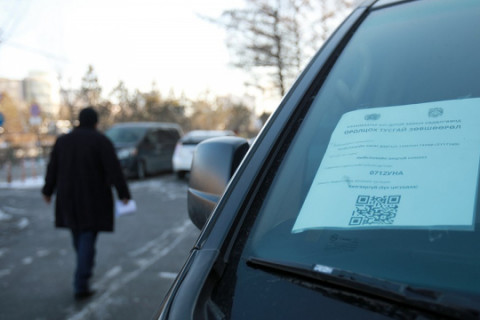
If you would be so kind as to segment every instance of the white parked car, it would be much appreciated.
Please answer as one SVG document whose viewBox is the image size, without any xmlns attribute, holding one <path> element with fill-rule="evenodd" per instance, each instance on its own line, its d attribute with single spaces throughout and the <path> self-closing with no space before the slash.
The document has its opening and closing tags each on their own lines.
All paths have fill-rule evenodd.
<svg viewBox="0 0 480 320">
<path fill-rule="evenodd" d="M 184 135 L 178 142 L 175 149 L 173 157 L 173 169 L 179 178 L 183 179 L 188 172 L 190 172 L 191 167 L 192 163 L 193 153 L 197 144 L 207 139 L 216 137 L 227 136 L 235 136 L 235 132 L 228 130 L 193 130 Z"/>
</svg>

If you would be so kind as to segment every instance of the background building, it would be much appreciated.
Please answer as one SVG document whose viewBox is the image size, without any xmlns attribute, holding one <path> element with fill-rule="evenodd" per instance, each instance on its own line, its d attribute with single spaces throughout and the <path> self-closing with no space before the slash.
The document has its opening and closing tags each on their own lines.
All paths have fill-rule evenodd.
<svg viewBox="0 0 480 320">
<path fill-rule="evenodd" d="M 26 119 L 25 115 L 26 105 L 24 98 L 23 85 L 23 81 L 1 78 L 0 81 L 0 113 L 2 113 L 3 120 L 2 128 L 0 131 L 2 133 L 1 140 L 5 139 L 5 134 L 10 133 L 18 134 L 24 132 L 26 129 Z"/>
<path fill-rule="evenodd" d="M 0 93 L 7 94 L 10 98 L 16 102 L 21 103 L 23 103 L 24 99 L 23 82 L 22 80 L 14 80 L 10 79 L 0 78 Z"/>
<path fill-rule="evenodd" d="M 12 155 L 14 159 L 19 159 L 27 157 L 37 157 L 41 155 L 45 155 L 56 137 L 49 132 L 51 123 L 55 123 L 60 107 L 60 96 L 58 80 L 53 74 L 42 72 L 31 72 L 28 77 L 22 80 L 17 80 L 0 78 L 0 111 L 4 120 L 0 129 L 0 165 L 9 159 L 6 154 Z"/>
<path fill-rule="evenodd" d="M 42 114 L 48 118 L 55 118 L 58 114 L 60 107 L 60 90 L 58 81 L 54 75 L 46 72 L 30 72 L 27 78 L 25 78 L 23 82 L 24 98 L 28 105 L 37 104 L 39 107 Z"/>
</svg>

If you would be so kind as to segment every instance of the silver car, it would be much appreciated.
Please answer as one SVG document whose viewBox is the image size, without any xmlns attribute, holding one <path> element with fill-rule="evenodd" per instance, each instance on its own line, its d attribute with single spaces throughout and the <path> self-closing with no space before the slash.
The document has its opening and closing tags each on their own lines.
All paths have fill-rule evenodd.
<svg viewBox="0 0 480 320">
<path fill-rule="evenodd" d="M 191 168 L 193 155 L 196 146 L 201 142 L 207 139 L 216 137 L 227 136 L 235 136 L 235 132 L 228 130 L 193 130 L 184 135 L 178 142 L 175 149 L 173 157 L 173 171 L 177 174 L 178 178 L 183 179 L 187 173 L 189 173 Z"/>
</svg>

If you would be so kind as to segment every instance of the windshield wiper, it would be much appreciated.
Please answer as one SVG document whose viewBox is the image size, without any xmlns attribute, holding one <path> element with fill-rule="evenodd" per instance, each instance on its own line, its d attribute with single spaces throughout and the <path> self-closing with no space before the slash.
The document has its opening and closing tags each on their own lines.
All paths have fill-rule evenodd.
<svg viewBox="0 0 480 320">
<path fill-rule="evenodd" d="M 391 301 L 412 307 L 417 309 L 436 313 L 444 316 L 465 319 L 478 319 L 480 316 L 480 311 L 477 304 L 469 299 L 458 296 L 454 296 L 441 292 L 428 289 L 413 287 L 405 284 L 393 282 L 332 267 L 317 264 L 312 266 L 289 262 L 277 261 L 254 257 L 250 257 L 247 261 L 248 266 L 265 270 L 279 272 L 291 276 L 301 277 L 321 283 L 328 284 L 351 290 L 361 294 L 367 294 L 378 299 Z"/>
</svg>

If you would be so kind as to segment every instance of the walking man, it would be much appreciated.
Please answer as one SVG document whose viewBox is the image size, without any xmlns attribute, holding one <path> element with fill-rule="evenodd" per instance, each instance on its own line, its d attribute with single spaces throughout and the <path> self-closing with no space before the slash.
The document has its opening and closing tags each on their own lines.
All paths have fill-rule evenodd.
<svg viewBox="0 0 480 320">
<path fill-rule="evenodd" d="M 94 293 L 89 286 L 89 279 L 91 278 L 95 259 L 95 247 L 98 232 L 103 231 L 112 232 L 114 228 L 114 204 L 112 190 L 112 184 L 115 188 L 119 197 L 126 205 L 131 197 L 129 190 L 113 146 L 109 139 L 97 130 L 98 114 L 91 106 L 80 111 L 79 118 L 80 124 L 69 133 L 58 138 L 51 153 L 42 193 L 46 202 L 50 204 L 52 193 L 56 192 L 55 211 L 55 227 L 60 228 L 70 228 L 76 255 L 76 269 L 74 277 L 74 299 L 81 300 L 89 297 Z"/>
</svg>

